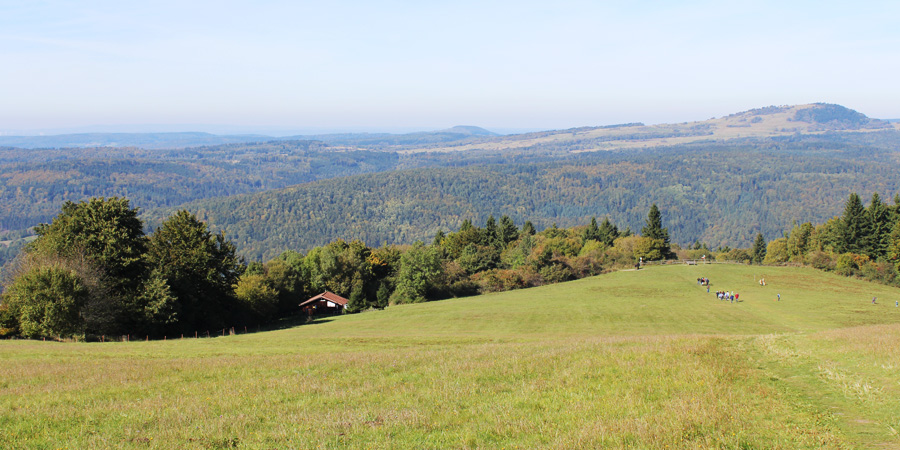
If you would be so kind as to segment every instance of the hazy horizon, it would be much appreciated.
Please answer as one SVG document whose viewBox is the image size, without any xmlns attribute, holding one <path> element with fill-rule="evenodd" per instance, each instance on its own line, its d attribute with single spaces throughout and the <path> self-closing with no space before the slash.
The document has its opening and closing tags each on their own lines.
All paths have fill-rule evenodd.
<svg viewBox="0 0 900 450">
<path fill-rule="evenodd" d="M 51 0 L 0 6 L 0 55 L 7 70 L 0 72 L 0 132 L 62 133 L 124 130 L 171 131 L 205 131 L 220 134 L 311 134 L 335 132 L 401 132 L 435 130 L 467 123 L 498 132 L 558 129 L 636 122 L 651 124 L 697 121 L 763 106 L 820 102 L 839 104 L 879 119 L 900 118 L 900 91 L 892 88 L 899 65 L 900 32 L 895 25 L 900 5 L 894 2 L 757 2 L 731 5 L 713 1 L 609 3 L 567 0 L 550 5 L 543 2 L 462 2 L 435 4 L 401 0 L 376 2 L 344 1 L 326 3 L 271 1 L 255 3 L 165 0 L 148 4 L 99 0 L 74 3 Z"/>
</svg>

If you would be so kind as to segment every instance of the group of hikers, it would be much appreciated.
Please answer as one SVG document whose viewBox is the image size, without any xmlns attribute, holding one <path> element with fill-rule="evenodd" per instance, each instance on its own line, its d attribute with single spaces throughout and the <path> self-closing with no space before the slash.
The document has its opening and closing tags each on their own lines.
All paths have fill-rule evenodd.
<svg viewBox="0 0 900 450">
<path fill-rule="evenodd" d="M 739 301 L 739 294 L 732 291 L 716 291 L 716 295 L 719 300 L 724 300 L 733 302 Z M 705 277 L 697 278 L 697 284 L 701 286 L 705 286 L 708 294 L 710 291 L 710 280 Z"/>
<path fill-rule="evenodd" d="M 732 291 L 715 291 L 716 297 L 720 300 L 731 301 L 732 303 L 739 302 L 739 294 Z M 705 277 L 700 277 L 696 279 L 698 285 L 706 287 L 707 294 L 710 292 L 710 280 Z M 764 278 L 759 280 L 760 286 L 766 286 L 766 282 Z M 781 298 L 780 292 L 776 296 L 775 300 L 780 302 Z M 871 301 L 873 305 L 876 304 L 876 297 L 873 297 Z M 900 301 L 895 301 L 895 307 L 900 307 Z"/>
<path fill-rule="evenodd" d="M 728 301 L 729 300 L 733 303 L 739 300 L 739 294 L 732 291 L 717 291 L 716 293 L 718 300 L 724 300 Z"/>
</svg>

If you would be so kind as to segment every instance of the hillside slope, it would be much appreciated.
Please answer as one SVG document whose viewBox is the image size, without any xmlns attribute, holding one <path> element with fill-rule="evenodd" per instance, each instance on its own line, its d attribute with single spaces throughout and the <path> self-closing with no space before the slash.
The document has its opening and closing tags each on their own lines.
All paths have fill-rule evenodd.
<svg viewBox="0 0 900 450">
<path fill-rule="evenodd" d="M 897 422 L 895 369 L 900 362 L 900 311 L 892 304 L 870 304 L 869 297 L 898 298 L 898 289 L 847 279 L 809 269 L 722 265 L 679 266 L 616 273 L 559 285 L 441 302 L 391 307 L 385 310 L 338 317 L 286 330 L 218 338 L 99 344 L 0 341 L 4 357 L 0 445 L 4 448 L 429 448 L 779 448 L 895 448 L 900 442 L 893 430 Z M 718 301 L 694 282 L 699 275 L 711 278 L 714 289 L 737 290 L 742 302 Z M 769 282 L 766 288 L 756 284 L 761 275 Z"/>
</svg>

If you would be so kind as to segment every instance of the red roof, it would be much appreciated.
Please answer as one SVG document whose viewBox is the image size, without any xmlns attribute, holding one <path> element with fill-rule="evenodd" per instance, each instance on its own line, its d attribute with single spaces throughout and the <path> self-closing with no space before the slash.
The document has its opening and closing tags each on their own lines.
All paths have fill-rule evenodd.
<svg viewBox="0 0 900 450">
<path fill-rule="evenodd" d="M 349 300 L 338 295 L 327 291 L 313 297 L 312 297 L 299 305 L 299 306 L 303 306 L 316 301 L 323 300 L 327 300 L 337 304 L 343 307 L 348 304 Z"/>
</svg>

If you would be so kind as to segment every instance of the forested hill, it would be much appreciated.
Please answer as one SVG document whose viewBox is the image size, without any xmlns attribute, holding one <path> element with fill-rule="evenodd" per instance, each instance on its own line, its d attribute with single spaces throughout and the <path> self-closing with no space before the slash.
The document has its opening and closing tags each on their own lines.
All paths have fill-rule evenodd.
<svg viewBox="0 0 900 450">
<path fill-rule="evenodd" d="M 585 153 L 554 161 L 527 163 L 417 169 L 325 180 L 280 190 L 191 203 L 185 206 L 216 229 L 223 229 L 246 256 L 268 259 L 287 249 L 304 250 L 338 238 L 361 239 L 371 245 L 429 240 L 439 230 L 456 230 L 465 218 L 481 224 L 489 215 L 509 215 L 518 225 L 529 219 L 540 228 L 556 223 L 562 227 L 589 223 L 591 216 L 607 216 L 622 228 L 639 229 L 652 202 L 660 206 L 673 241 L 685 244 L 700 240 L 711 245 L 748 246 L 758 231 L 770 239 L 779 237 L 797 221 L 821 222 L 840 213 L 848 192 L 877 192 L 890 199 L 900 190 L 900 177 L 895 170 L 898 154 L 885 143 L 897 139 L 896 132 L 888 132 L 879 139 L 840 135 L 784 138 L 777 142 L 732 145 L 708 144 L 626 152 Z M 152 224 L 168 211 L 152 211 L 146 215 Z"/>
<path fill-rule="evenodd" d="M 791 148 L 827 163 L 822 170 L 835 170 L 842 162 L 857 163 L 847 152 L 860 152 L 859 164 L 871 162 L 870 156 L 900 148 L 898 125 L 878 120 L 839 105 L 814 104 L 785 107 L 766 107 L 700 122 L 654 125 L 635 123 L 500 136 L 478 127 L 462 126 L 429 133 L 321 135 L 319 140 L 282 140 L 169 149 L 128 147 L 25 149 L 0 147 L 0 264 L 16 254 L 33 226 L 49 220 L 65 201 L 78 201 L 93 197 L 125 196 L 143 210 L 177 207 L 197 200 L 255 193 L 335 177 L 405 169 L 482 166 L 459 172 L 488 177 L 507 175 L 498 172 L 538 170 L 522 164 L 552 163 L 575 165 L 568 177 L 595 177 L 589 173 L 578 176 L 582 164 L 613 165 L 603 177 L 621 181 L 615 189 L 607 183 L 582 187 L 582 194 L 641 200 L 627 208 L 642 212 L 653 198 L 664 199 L 666 194 L 693 208 L 714 208 L 700 218 L 677 219 L 689 222 L 701 220 L 702 224 L 679 225 L 677 240 L 707 239 L 711 244 L 744 245 L 747 224 L 727 225 L 729 214 L 714 222 L 709 218 L 735 207 L 732 203 L 712 204 L 733 187 L 692 186 L 712 176 L 716 185 L 725 183 L 719 174 L 708 174 L 712 158 L 697 159 L 695 168 L 673 155 L 703 148 L 740 148 L 747 152 Z M 609 214 L 619 223 L 635 223 L 637 216 L 608 198 L 594 199 L 580 207 L 564 179 L 548 181 L 542 194 L 526 180 L 507 187 L 499 180 L 462 182 L 462 186 L 494 183 L 499 192 L 515 191 L 514 198 L 478 198 L 486 193 L 458 194 L 460 211 L 444 208 L 431 226 L 419 221 L 393 224 L 390 217 L 379 218 L 378 211 L 403 210 L 395 191 L 378 192 L 389 205 L 374 203 L 361 212 L 348 205 L 349 220 L 308 221 L 309 228 L 291 221 L 275 226 L 276 236 L 267 236 L 265 228 L 242 233 L 249 252 L 257 255 L 281 248 L 262 249 L 273 238 L 305 249 L 359 228 L 374 242 L 404 242 L 429 235 L 439 227 L 458 227 L 461 216 L 482 217 L 492 213 L 531 218 L 538 224 L 570 224 L 595 214 Z M 623 190 L 631 174 L 653 162 L 643 148 L 672 159 L 673 172 Z M 828 186 L 840 195 L 819 200 L 808 218 L 788 202 L 784 205 L 799 220 L 813 220 L 834 212 L 832 203 L 846 197 L 851 182 L 845 179 Z M 727 165 L 723 171 L 755 170 L 763 180 L 771 171 L 792 177 L 796 185 L 801 185 L 787 161 L 768 161 L 769 169 L 750 159 L 741 168 Z M 892 185 L 894 174 L 878 175 L 865 167 L 856 183 L 861 186 Z M 769 212 L 780 218 L 759 226 L 771 237 L 790 224 L 778 204 Z M 167 136 L 148 136 L 150 144 L 214 137 L 200 133 L 174 133 Z M 315 188 L 334 191 L 326 196 L 347 199 L 342 181 Z M 382 180 L 375 177 L 372 182 L 351 180 L 357 190 L 374 191 Z M 441 171 L 441 187 L 458 185 L 454 170 Z M 745 187 L 738 190 L 742 202 L 763 194 Z M 813 166 L 807 175 L 814 180 L 832 179 Z M 689 191 L 678 195 L 674 182 L 685 183 Z M 867 187 L 861 191 L 878 191 L 888 197 L 894 191 Z M 323 211 L 337 206 L 320 206 L 314 201 L 306 206 Z M 422 195 L 436 188 L 424 183 Z M 793 191 L 781 190 L 780 196 L 793 196 Z M 222 226 L 230 226 L 230 219 L 220 218 Z M 833 149 L 826 153 L 814 153 L 817 148 Z M 507 169 L 487 166 L 516 164 Z M 792 189 L 791 183 L 779 185 L 779 189 Z M 114 136 L 120 144 L 129 136 Z M 815 205 L 815 201 L 805 199 L 804 206 Z M 251 214 L 246 218 L 252 223 L 259 219 Z M 393 177 L 413 176 L 406 172 Z"/>
</svg>

